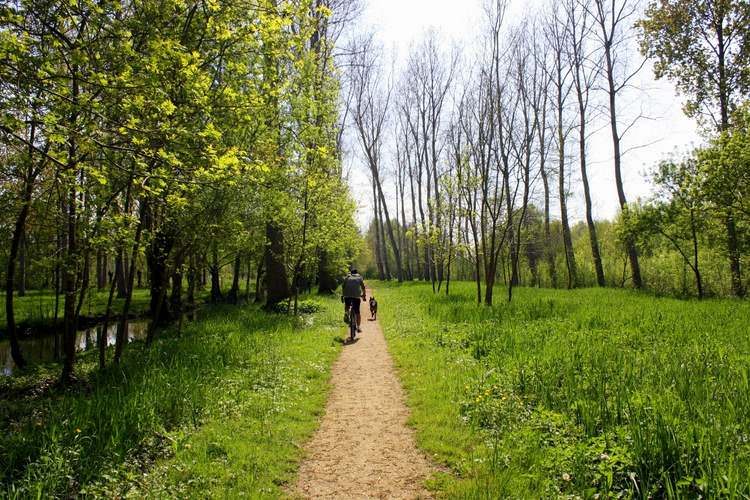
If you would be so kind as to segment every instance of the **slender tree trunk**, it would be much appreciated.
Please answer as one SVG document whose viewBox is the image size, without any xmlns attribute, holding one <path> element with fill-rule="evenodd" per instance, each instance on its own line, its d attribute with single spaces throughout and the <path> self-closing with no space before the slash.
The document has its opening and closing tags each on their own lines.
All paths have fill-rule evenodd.
<svg viewBox="0 0 750 500">
<path fill-rule="evenodd" d="M 250 286 L 252 266 L 252 260 L 248 254 L 247 261 L 245 280 L 245 303 L 249 303 L 250 297 Z"/>
<path fill-rule="evenodd" d="M 119 365 L 127 338 L 129 314 L 132 301 L 133 287 L 135 271 L 135 263 L 138 253 L 143 228 L 145 220 L 145 208 L 141 205 L 131 256 L 131 262 L 126 283 L 126 294 L 121 316 L 117 331 L 114 360 L 115 364 Z M 153 326 L 158 322 L 156 318 L 160 316 L 160 309 L 161 305 L 159 304 L 151 326 Z M 166 282 L 161 285 L 162 301 L 166 290 Z M 166 278 L 166 271 L 164 274 Z"/>
<path fill-rule="evenodd" d="M 27 240 L 26 235 L 24 230 L 21 236 L 19 263 L 18 290 L 18 296 L 23 298 L 26 294 L 27 268 L 27 261 L 26 257 L 27 251 Z"/>
<path fill-rule="evenodd" d="M 412 212 L 412 225 L 414 233 L 412 240 L 413 242 L 414 258 L 417 279 L 421 279 L 424 277 L 422 276 L 418 243 L 419 235 L 419 228 L 417 222 L 417 214 L 413 172 L 411 164 L 409 164 L 409 173 L 410 193 Z"/>
<path fill-rule="evenodd" d="M 383 219 L 382 203 L 378 198 L 377 211 L 377 216 L 379 232 L 379 237 L 382 254 L 382 260 L 384 269 L 385 279 L 390 280 L 392 279 L 392 275 L 390 269 L 388 252 L 385 234 L 385 225 Z"/>
<path fill-rule="evenodd" d="M 263 297 L 264 295 L 263 290 L 263 286 L 264 280 L 263 279 L 265 259 L 263 257 L 258 260 L 258 264 L 256 273 L 255 296 L 254 302 L 259 303 L 263 301 Z"/>
<path fill-rule="evenodd" d="M 548 265 L 551 284 L 552 288 L 557 288 L 558 284 L 557 282 L 556 257 L 551 233 L 550 212 L 550 191 L 548 175 L 542 163 L 540 170 L 544 188 L 544 227 L 545 245 L 544 254 Z"/>
<path fill-rule="evenodd" d="M 592 212 L 592 202 L 587 172 L 586 129 L 586 98 L 583 93 L 583 84 L 580 80 L 579 68 L 576 68 L 576 86 L 579 109 L 579 157 L 584 193 L 586 218 L 591 248 L 597 279 L 598 286 L 603 287 L 606 285 L 596 229 Z"/>
<path fill-rule="evenodd" d="M 63 274 L 64 308 L 64 330 L 63 341 L 64 359 L 61 381 L 65 385 L 72 380 L 76 352 L 76 333 L 75 329 L 76 323 L 75 313 L 76 309 L 76 279 L 77 271 L 75 261 L 78 251 L 76 234 L 77 204 L 75 187 L 70 187 L 66 208 L 66 252 L 68 260 L 65 266 Z M 75 148 L 69 157 L 74 158 Z"/>
<path fill-rule="evenodd" d="M 106 353 L 108 337 L 107 334 L 111 317 L 113 300 L 116 286 L 116 280 L 114 279 L 110 282 L 110 286 L 104 320 L 103 324 L 98 333 L 98 339 L 97 339 L 99 358 L 99 368 L 104 369 L 106 365 Z"/>
<path fill-rule="evenodd" d="M 117 298 L 123 298 L 127 295 L 126 280 L 126 271 L 124 263 L 124 259 L 122 249 L 120 249 L 117 254 L 115 260 L 115 276 L 120 278 L 117 278 Z"/>
<path fill-rule="evenodd" d="M 98 249 L 96 258 L 97 280 L 97 289 L 101 290 L 105 288 L 107 283 L 106 274 L 106 252 L 102 249 Z"/>
<path fill-rule="evenodd" d="M 586 217 L 592 254 L 596 273 L 598 286 L 602 287 L 606 286 L 606 284 L 596 228 L 592 212 L 592 202 L 589 183 L 587 173 L 587 167 L 585 137 L 585 121 L 582 117 L 580 127 L 581 127 L 579 143 L 580 143 L 580 162 L 581 172 L 584 190 Z"/>
<path fill-rule="evenodd" d="M 694 215 L 691 210 L 691 232 L 693 247 L 693 270 L 695 275 L 698 298 L 703 300 L 704 296 L 704 292 L 702 278 L 699 268 L 699 251 L 697 229 L 694 220 Z"/>
<path fill-rule="evenodd" d="M 231 304 L 237 304 L 239 301 L 239 282 L 241 270 L 241 256 L 239 252 L 236 255 L 234 260 L 232 285 L 228 294 L 227 298 L 227 302 Z"/>
<path fill-rule="evenodd" d="M 382 282 L 385 278 L 383 257 L 383 253 L 381 248 L 380 229 L 380 219 L 379 202 L 376 191 L 376 186 L 374 178 L 372 182 L 373 202 L 373 207 L 375 231 L 375 252 L 376 264 L 379 278 Z"/>
<path fill-rule="evenodd" d="M 220 269 L 217 249 L 215 243 L 212 252 L 212 262 L 209 268 L 209 272 L 211 280 L 211 288 L 210 292 L 211 302 L 215 304 L 222 302 L 224 299 L 221 289 L 220 276 Z"/>
<path fill-rule="evenodd" d="M 563 84 L 561 55 L 558 51 L 556 65 L 557 79 L 556 83 L 557 89 L 557 115 L 558 157 L 558 187 L 560 204 L 561 220 L 568 278 L 568 289 L 578 287 L 577 268 L 572 243 L 572 239 L 567 210 L 567 198 L 565 166 L 565 136 L 563 128 L 563 99 L 562 90 Z"/>
<path fill-rule="evenodd" d="M 620 207 L 624 213 L 627 209 L 627 202 L 624 190 L 621 169 L 621 138 L 618 131 L 616 101 L 617 91 L 615 87 L 614 76 L 614 68 L 611 55 L 611 44 L 605 44 L 606 78 L 607 76 L 610 117 L 610 125 L 613 144 L 615 177 L 616 185 Z M 629 237 L 626 241 L 626 247 L 631 268 L 633 284 L 634 288 L 642 288 L 643 285 L 639 263 L 637 250 L 634 241 Z"/>
<path fill-rule="evenodd" d="M 195 290 L 197 278 L 197 271 L 195 263 L 195 255 L 191 252 L 189 259 L 189 265 L 187 278 L 188 282 L 187 295 L 187 300 L 188 306 L 191 310 L 195 308 Z"/>
<path fill-rule="evenodd" d="M 11 349 L 11 356 L 15 364 L 20 368 L 24 368 L 27 364 L 22 354 L 17 334 L 17 327 L 15 322 L 14 307 L 14 302 L 15 286 L 14 281 L 16 257 L 17 256 L 30 206 L 32 190 L 33 186 L 27 185 L 24 196 L 24 202 L 17 218 L 12 237 L 10 251 L 8 256 L 6 277 L 5 298 L 6 317 L 8 333 Z"/>
<path fill-rule="evenodd" d="M 179 318 L 181 316 L 183 308 L 182 300 L 183 280 L 183 276 L 182 269 L 184 261 L 184 257 L 182 251 L 175 252 L 174 269 L 172 275 L 172 287 L 170 299 L 170 304 L 172 313 Z"/>
</svg>

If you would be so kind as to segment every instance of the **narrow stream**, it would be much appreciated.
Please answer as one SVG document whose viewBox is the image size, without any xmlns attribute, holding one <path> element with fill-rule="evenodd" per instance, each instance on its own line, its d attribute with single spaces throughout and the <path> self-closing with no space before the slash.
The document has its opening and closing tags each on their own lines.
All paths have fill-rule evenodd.
<svg viewBox="0 0 750 500">
<path fill-rule="evenodd" d="M 23 354 L 30 363 L 43 363 L 55 361 L 55 335 L 50 335 L 32 338 L 21 339 L 20 343 Z M 98 335 L 104 325 L 97 326 L 76 332 L 76 350 L 81 352 L 96 348 Z M 3 376 L 11 376 L 16 366 L 11 357 L 9 340 L 0 341 L 0 369 Z M 150 320 L 128 320 L 128 330 L 127 338 L 128 342 L 146 337 Z M 118 327 L 117 323 L 107 327 L 106 341 L 108 346 L 115 344 L 116 335 Z"/>
</svg>

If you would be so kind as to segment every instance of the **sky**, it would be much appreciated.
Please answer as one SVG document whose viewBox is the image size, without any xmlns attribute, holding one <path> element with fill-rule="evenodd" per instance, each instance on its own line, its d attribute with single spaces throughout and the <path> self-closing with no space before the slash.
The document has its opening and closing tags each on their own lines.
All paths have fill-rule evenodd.
<svg viewBox="0 0 750 500">
<path fill-rule="evenodd" d="M 622 165 L 624 186 L 629 201 L 648 197 L 652 192 L 647 172 L 659 161 L 675 154 L 681 154 L 702 142 L 694 121 L 682 113 L 683 99 L 677 95 L 671 81 L 654 79 L 651 65 L 647 63 L 633 82 L 635 89 L 624 95 L 621 104 L 622 122 L 628 123 L 639 114 L 644 114 L 647 118 L 639 120 L 623 139 L 624 156 Z M 445 41 L 447 47 L 453 44 L 467 52 L 471 51 L 482 26 L 482 0 L 365 0 L 365 11 L 358 23 L 358 29 L 373 31 L 388 56 L 396 58 L 396 65 L 406 57 L 412 44 L 416 42 L 429 30 L 435 30 Z M 595 131 L 589 140 L 589 179 L 592 191 L 594 218 L 601 219 L 614 217 L 619 209 L 614 179 L 611 134 L 605 123 L 599 123 L 594 126 Z M 348 163 L 352 191 L 359 206 L 357 218 L 362 229 L 366 228 L 373 216 L 369 175 L 360 151 L 355 143 L 351 143 Z M 578 162 L 574 161 L 569 166 L 573 175 L 571 180 L 572 194 L 569 200 L 569 216 L 573 221 L 584 220 L 585 212 Z M 524 11 L 541 5 L 544 0 L 510 0 L 506 16 L 506 24 L 512 24 Z M 577 149 L 577 142 L 571 141 L 568 147 Z M 385 162 L 393 162 L 392 158 L 386 154 Z M 386 151 L 393 148 L 386 145 Z"/>
</svg>

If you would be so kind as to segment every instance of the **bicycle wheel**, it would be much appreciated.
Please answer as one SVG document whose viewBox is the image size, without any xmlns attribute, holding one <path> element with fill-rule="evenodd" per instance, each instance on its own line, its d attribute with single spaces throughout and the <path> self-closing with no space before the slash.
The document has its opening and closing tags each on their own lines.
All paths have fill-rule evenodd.
<svg viewBox="0 0 750 500">
<path fill-rule="evenodd" d="M 350 333 L 350 341 L 354 341 L 356 333 L 356 314 L 354 310 L 350 309 L 350 321 L 349 325 Z"/>
</svg>

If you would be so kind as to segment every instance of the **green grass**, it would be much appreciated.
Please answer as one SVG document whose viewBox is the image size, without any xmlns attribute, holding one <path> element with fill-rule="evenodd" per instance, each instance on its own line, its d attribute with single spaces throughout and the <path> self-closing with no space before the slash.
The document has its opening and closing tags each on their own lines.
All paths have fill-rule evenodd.
<svg viewBox="0 0 750 500">
<path fill-rule="evenodd" d="M 574 495 L 585 498 L 600 496 L 691 498 L 750 498 L 750 303 L 730 300 L 683 301 L 622 290 L 587 289 L 572 291 L 517 289 L 512 305 L 503 302 L 502 289 L 495 291 L 499 303 L 491 308 L 475 305 L 473 283 L 452 284 L 452 296 L 433 295 L 428 284 L 389 285 L 375 284 L 381 320 L 408 395 L 420 447 L 452 470 L 435 478 L 433 487 L 449 498 L 536 498 Z"/>
<path fill-rule="evenodd" d="M 293 477 L 303 442 L 311 435 L 323 408 L 328 386 L 329 368 L 340 347 L 335 338 L 341 334 L 338 300 L 318 297 L 320 312 L 300 318 L 266 313 L 253 306 L 206 308 L 198 322 L 187 324 L 181 338 L 173 331 L 164 332 L 150 349 L 138 342 L 128 345 L 123 364 L 100 373 L 95 368 L 95 353 L 83 355 L 78 367 L 80 380 L 73 390 L 62 391 L 40 382 L 57 376 L 57 366 L 40 366 L 21 376 L 0 381 L 0 430 L 0 497 L 67 497 L 75 495 L 110 498 L 125 495 L 165 498 L 249 496 L 273 498 L 283 494 L 283 485 Z"/>
</svg>

